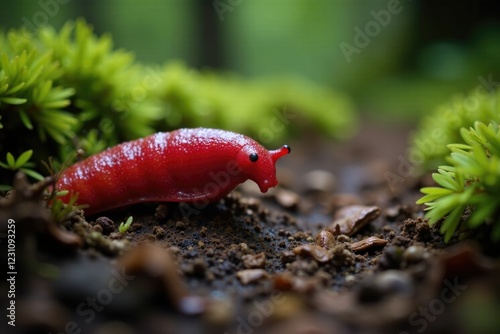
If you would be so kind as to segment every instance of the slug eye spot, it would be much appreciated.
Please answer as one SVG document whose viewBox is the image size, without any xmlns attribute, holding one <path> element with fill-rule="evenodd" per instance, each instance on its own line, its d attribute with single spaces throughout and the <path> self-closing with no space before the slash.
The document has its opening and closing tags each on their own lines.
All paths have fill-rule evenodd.
<svg viewBox="0 0 500 334">
<path fill-rule="evenodd" d="M 258 154 L 256 153 L 251 153 L 249 156 L 249 160 L 252 162 L 256 162 L 258 159 Z"/>
</svg>

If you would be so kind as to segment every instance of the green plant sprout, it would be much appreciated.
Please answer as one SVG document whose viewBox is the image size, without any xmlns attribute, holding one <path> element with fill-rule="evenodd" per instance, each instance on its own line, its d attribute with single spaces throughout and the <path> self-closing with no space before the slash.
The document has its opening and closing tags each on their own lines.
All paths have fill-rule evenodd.
<svg viewBox="0 0 500 334">
<path fill-rule="evenodd" d="M 131 216 L 126 220 L 125 224 L 124 222 L 121 222 L 118 229 L 119 229 L 119 232 L 123 234 L 127 232 L 129 229 L 133 221 L 133 217 Z"/>
<path fill-rule="evenodd" d="M 12 153 L 10 152 L 7 153 L 5 162 L 0 162 L 0 167 L 14 172 L 19 171 L 23 172 L 34 179 L 39 181 L 43 180 L 43 176 L 31 168 L 34 168 L 34 163 L 29 161 L 33 154 L 33 150 L 28 150 L 24 152 L 16 159 Z M 11 189 L 11 186 L 7 185 L 0 185 L 0 191 L 7 191 Z"/>
<path fill-rule="evenodd" d="M 56 192 L 53 196 L 52 204 L 50 206 L 51 211 L 54 218 L 57 223 L 64 222 L 74 210 L 77 210 L 84 207 L 78 206 L 75 205 L 78 199 L 78 194 L 72 194 L 67 204 L 63 203 L 58 197 L 65 196 L 69 192 L 66 190 Z"/>
<path fill-rule="evenodd" d="M 418 200 L 417 204 L 426 204 L 428 222 L 431 226 L 446 216 L 439 231 L 444 234 L 445 241 L 448 242 L 457 228 L 475 228 L 483 224 L 487 224 L 492 226 L 491 238 L 495 241 L 500 240 L 500 131 L 498 123 L 492 122 L 488 126 L 481 122 L 476 122 L 473 128 L 461 128 L 460 133 L 465 144 L 459 143 L 447 145 L 451 152 L 447 158 L 449 165 L 440 166 L 437 173 L 432 174 L 433 179 L 438 183 L 439 187 L 425 187 L 420 190 L 425 196 Z M 471 210 L 470 216 L 465 214 L 466 208 Z"/>
</svg>

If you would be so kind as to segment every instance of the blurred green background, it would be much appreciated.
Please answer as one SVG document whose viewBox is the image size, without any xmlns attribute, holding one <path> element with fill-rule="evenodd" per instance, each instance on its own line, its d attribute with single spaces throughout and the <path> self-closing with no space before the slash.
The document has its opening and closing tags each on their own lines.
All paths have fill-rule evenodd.
<svg viewBox="0 0 500 334">
<path fill-rule="evenodd" d="M 66 20 L 83 17 L 93 26 L 97 34 L 108 32 L 112 34 L 116 47 L 133 51 L 139 61 L 148 64 L 162 64 L 167 61 L 179 59 L 196 68 L 211 68 L 236 73 L 244 77 L 256 77 L 289 74 L 302 76 L 349 94 L 359 109 L 366 114 L 393 119 L 414 120 L 457 92 L 467 92 L 481 84 L 477 77 L 487 78 L 490 74 L 494 81 L 500 81 L 500 13 L 498 1 L 369 0 L 161 0 L 105 0 L 70 0 L 10 1 L 2 0 L 0 4 L 0 24 L 3 29 L 25 26 L 31 30 L 43 24 L 53 25 L 58 30 Z M 342 50 L 342 45 L 353 52 L 347 57 Z M 370 35 L 360 36 L 359 30 Z"/>
</svg>

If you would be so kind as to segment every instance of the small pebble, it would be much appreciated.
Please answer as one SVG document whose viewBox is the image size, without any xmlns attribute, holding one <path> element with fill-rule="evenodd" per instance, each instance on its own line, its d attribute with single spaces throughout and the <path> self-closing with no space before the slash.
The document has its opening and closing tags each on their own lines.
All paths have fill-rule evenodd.
<svg viewBox="0 0 500 334">
<path fill-rule="evenodd" d="M 168 213 L 167 205 L 161 204 L 157 206 L 155 212 L 155 218 L 159 219 L 161 220 L 166 218 Z"/>
<path fill-rule="evenodd" d="M 317 246 L 322 247 L 328 250 L 333 248 L 335 244 L 335 239 L 333 235 L 333 234 L 326 230 L 323 230 L 317 234 L 315 238 L 315 242 Z"/>
<path fill-rule="evenodd" d="M 281 259 L 283 263 L 289 263 L 293 261 L 294 261 L 296 256 L 294 252 L 286 250 L 281 253 Z"/>
<path fill-rule="evenodd" d="M 102 228 L 102 234 L 104 235 L 108 235 L 113 232 L 114 232 L 116 228 L 114 223 L 113 220 L 112 220 L 107 217 L 100 217 L 96 219 L 96 224 L 101 226 Z"/>
<path fill-rule="evenodd" d="M 292 191 L 280 188 L 280 189 L 276 191 L 275 198 L 278 204 L 284 208 L 287 209 L 294 211 L 297 210 L 299 204 L 300 198 L 298 194 Z"/>
<path fill-rule="evenodd" d="M 263 251 L 262 253 L 256 254 L 251 254 L 243 255 L 242 258 L 243 264 L 246 269 L 255 269 L 259 268 L 263 269 L 264 268 L 266 264 L 266 259 L 265 254 Z"/>
<path fill-rule="evenodd" d="M 351 206 L 344 207 L 335 214 L 335 218 L 331 225 L 326 229 L 335 235 L 342 234 L 350 236 L 356 233 L 369 223 L 379 217 L 380 213 L 380 208 L 376 206 L 351 205 Z"/>
<path fill-rule="evenodd" d="M 391 295 L 397 294 L 410 295 L 413 291 L 413 283 L 410 276 L 405 272 L 398 270 L 388 270 L 379 274 L 368 277 L 361 282 L 358 293 L 358 297 L 361 302 L 377 302 Z"/>
<path fill-rule="evenodd" d="M 369 250 L 375 248 L 383 247 L 387 244 L 387 240 L 383 239 L 373 236 L 371 236 L 360 241 L 352 243 L 351 246 L 351 250 L 355 252 L 361 252 Z"/>
<path fill-rule="evenodd" d="M 324 248 L 316 245 L 302 245 L 293 249 L 293 252 L 297 255 L 307 255 L 313 257 L 316 261 L 321 263 L 325 263 L 331 260 L 333 256 L 331 252 Z"/>
<path fill-rule="evenodd" d="M 403 256 L 404 260 L 408 263 L 416 263 L 420 261 L 424 258 L 425 253 L 425 249 L 423 247 L 415 245 L 413 245 L 409 247 L 404 251 Z"/>
<path fill-rule="evenodd" d="M 403 259 L 403 251 L 401 247 L 391 245 L 391 246 L 386 247 L 383 252 L 383 254 L 379 262 L 379 265 L 384 269 L 398 269 Z"/>
<path fill-rule="evenodd" d="M 251 283 L 256 282 L 269 277 L 269 276 L 268 272 L 262 269 L 245 269 L 247 270 L 242 270 L 237 272 L 236 275 L 242 284 L 246 285 Z"/>
<path fill-rule="evenodd" d="M 165 230 L 161 227 L 159 226 L 155 226 L 153 229 L 153 234 L 159 239 L 163 238 L 166 234 Z"/>
</svg>

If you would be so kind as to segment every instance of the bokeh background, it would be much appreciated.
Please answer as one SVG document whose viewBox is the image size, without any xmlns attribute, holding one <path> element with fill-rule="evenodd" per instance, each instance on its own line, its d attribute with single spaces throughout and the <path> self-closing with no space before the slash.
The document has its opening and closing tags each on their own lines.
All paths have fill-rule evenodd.
<svg viewBox="0 0 500 334">
<path fill-rule="evenodd" d="M 67 21 L 82 17 L 93 26 L 96 34 L 111 33 L 116 47 L 133 51 L 139 61 L 148 64 L 159 64 L 179 59 L 196 68 L 211 68 L 251 78 L 276 75 L 299 75 L 348 94 L 356 104 L 357 109 L 366 115 L 393 120 L 414 120 L 454 94 L 468 92 L 480 84 L 478 77 L 486 78 L 491 75 L 494 82 L 500 81 L 500 7 L 498 1 L 478 0 L 437 1 L 429 0 L 403 0 L 399 1 L 377 0 L 166 0 L 106 0 L 65 0 L 15 1 L 1 0 L 0 23 L 2 29 L 17 28 L 21 26 L 49 24 L 58 29 Z M 389 6 L 395 6 L 398 14 L 392 14 L 385 25 L 372 25 L 373 32 L 366 45 L 347 57 L 342 50 L 343 43 L 356 47 L 357 28 L 364 31 L 381 11 L 387 11 Z"/>
</svg>

